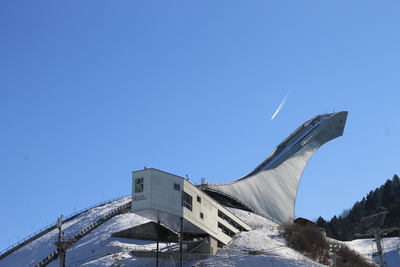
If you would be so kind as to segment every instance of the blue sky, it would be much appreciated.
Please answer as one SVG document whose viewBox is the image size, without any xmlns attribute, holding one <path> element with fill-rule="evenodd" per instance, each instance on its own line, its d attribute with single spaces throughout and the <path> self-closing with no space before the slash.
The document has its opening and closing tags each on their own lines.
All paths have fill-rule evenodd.
<svg viewBox="0 0 400 267">
<path fill-rule="evenodd" d="M 1 1 L 0 6 L 0 183 L 2 209 L 0 235 L 0 250 L 54 221 L 61 214 L 67 215 L 96 203 L 131 193 L 131 172 L 147 165 L 181 176 L 188 175 L 192 182 L 199 183 L 202 177 L 211 182 L 228 182 L 243 176 L 264 160 L 276 146 L 305 121 L 321 113 L 346 110 L 349 114 L 344 135 L 324 145 L 312 157 L 303 174 L 296 204 L 296 216 L 314 219 L 321 215 L 327 220 L 339 214 L 399 171 L 400 149 L 399 101 L 400 97 L 400 3 L 396 1 L 256 1 L 221 1 L 75 1 L 71 2 L 35 1 Z M 269 119 L 292 87 L 288 100 L 273 121 Z"/>
</svg>

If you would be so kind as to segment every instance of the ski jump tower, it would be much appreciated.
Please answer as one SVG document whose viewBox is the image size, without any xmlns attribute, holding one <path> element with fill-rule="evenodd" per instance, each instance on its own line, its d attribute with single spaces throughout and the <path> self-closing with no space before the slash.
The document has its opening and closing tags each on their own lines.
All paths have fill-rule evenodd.
<svg viewBox="0 0 400 267">
<path fill-rule="evenodd" d="M 335 138 L 343 135 L 348 112 L 340 112 L 316 116 L 303 124 L 281 143 L 274 150 L 269 157 L 251 172 L 239 179 L 229 183 L 223 183 L 219 184 L 202 182 L 201 189 L 225 206 L 229 206 L 254 212 L 260 215 L 274 220 L 280 223 L 293 222 L 294 216 L 294 210 L 298 186 L 304 169 L 311 156 L 325 143 Z"/>
</svg>

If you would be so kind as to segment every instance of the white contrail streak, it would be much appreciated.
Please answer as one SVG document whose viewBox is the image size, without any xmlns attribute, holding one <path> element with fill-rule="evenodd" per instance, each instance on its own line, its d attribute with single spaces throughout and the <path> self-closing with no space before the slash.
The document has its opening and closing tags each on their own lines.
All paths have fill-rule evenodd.
<svg viewBox="0 0 400 267">
<path fill-rule="evenodd" d="M 272 121 L 274 118 L 279 112 L 285 103 L 294 86 L 296 84 L 294 84 L 283 100 L 280 104 L 271 118 Z"/>
</svg>

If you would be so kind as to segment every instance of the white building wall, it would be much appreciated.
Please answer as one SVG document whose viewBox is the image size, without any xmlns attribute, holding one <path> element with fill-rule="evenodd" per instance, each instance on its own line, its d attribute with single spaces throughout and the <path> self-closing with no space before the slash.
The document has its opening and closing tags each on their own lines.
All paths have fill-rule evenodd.
<svg viewBox="0 0 400 267">
<path fill-rule="evenodd" d="M 132 210 L 133 212 L 147 209 L 151 209 L 151 200 L 152 202 L 151 196 L 152 192 L 151 191 L 152 188 L 151 183 L 152 185 L 151 176 L 151 172 L 143 172 L 139 171 L 133 173 L 132 182 Z M 136 185 L 136 179 L 143 179 L 143 186 L 142 190 L 138 190 L 140 189 L 135 190 Z"/>
<path fill-rule="evenodd" d="M 181 217 L 183 216 L 182 205 L 182 200 L 183 178 L 164 172 L 153 169 L 149 169 L 147 170 L 133 172 L 132 185 L 132 212 L 136 212 L 150 209 Z M 135 192 L 135 183 L 136 179 L 140 179 L 143 178 L 143 192 Z M 174 189 L 175 184 L 179 186 L 179 190 Z"/>
<path fill-rule="evenodd" d="M 182 217 L 182 199 L 183 179 L 179 177 L 174 175 L 161 172 L 157 172 L 156 170 L 152 170 L 152 209 L 159 210 L 177 216 Z M 174 189 L 175 185 L 179 185 L 179 190 Z"/>
<path fill-rule="evenodd" d="M 192 196 L 192 211 L 184 207 L 184 218 L 194 224 L 199 225 L 207 232 L 211 235 L 225 244 L 229 242 L 231 238 L 223 233 L 218 227 L 218 222 L 222 223 L 225 227 L 229 228 L 232 232 L 237 233 L 239 231 L 222 219 L 218 217 L 218 210 L 233 218 L 246 230 L 250 230 L 250 228 L 243 222 L 206 194 L 198 189 L 192 184 L 185 180 L 184 183 L 184 189 L 186 193 Z M 201 202 L 196 199 L 200 196 Z M 202 219 L 200 213 L 204 214 Z"/>
<path fill-rule="evenodd" d="M 218 228 L 218 222 L 222 224 L 232 232 L 235 233 L 240 232 L 226 221 L 218 216 L 218 209 L 231 218 L 245 230 L 250 230 L 250 227 L 202 191 L 185 179 L 165 172 L 153 169 L 144 170 L 133 172 L 132 179 L 132 207 L 131 211 L 153 220 L 159 220 L 164 224 L 177 231 L 179 218 L 184 217 L 184 229 L 190 232 L 201 233 L 207 233 L 222 242 L 226 244 L 232 239 Z M 182 197 L 184 192 L 188 194 L 192 197 L 192 206 L 191 210 L 183 206 Z M 178 186 L 180 190 L 176 190 Z"/>
</svg>

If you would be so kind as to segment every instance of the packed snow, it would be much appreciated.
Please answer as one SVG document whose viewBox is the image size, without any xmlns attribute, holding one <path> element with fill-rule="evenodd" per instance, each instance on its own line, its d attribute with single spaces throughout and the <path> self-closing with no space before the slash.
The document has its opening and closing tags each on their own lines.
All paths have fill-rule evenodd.
<svg viewBox="0 0 400 267">
<path fill-rule="evenodd" d="M 241 210 L 229 209 L 249 225 L 253 230 L 240 233 L 224 248 L 220 249 L 216 255 L 210 255 L 203 259 L 184 262 L 184 266 L 323 266 L 307 258 L 298 252 L 286 246 L 286 242 L 279 234 L 278 227 L 279 225 L 263 217 Z M 112 237 L 110 234 L 148 222 L 149 220 L 133 213 L 125 213 L 112 218 L 81 239 L 72 247 L 67 250 L 66 266 L 155 266 L 156 258 L 135 257 L 131 251 L 156 251 L 156 242 Z M 11 254 L 0 261 L 0 267 L 19 266 L 34 266 L 56 249 L 54 243 L 58 236 L 58 229 L 55 229 Z M 67 238 L 75 235 L 90 224 L 130 200 L 130 196 L 129 197 L 92 209 L 62 225 Z M 384 238 L 385 255 L 388 267 L 400 266 L 400 256 L 398 252 L 399 238 Z M 346 242 L 349 247 L 371 260 L 372 248 L 372 239 L 365 239 Z M 159 266 L 178 266 L 178 261 L 170 258 L 159 259 Z M 179 246 L 175 244 L 160 243 L 160 251 L 177 251 Z M 53 261 L 47 266 L 52 267 L 59 266 L 59 259 Z"/>
</svg>

